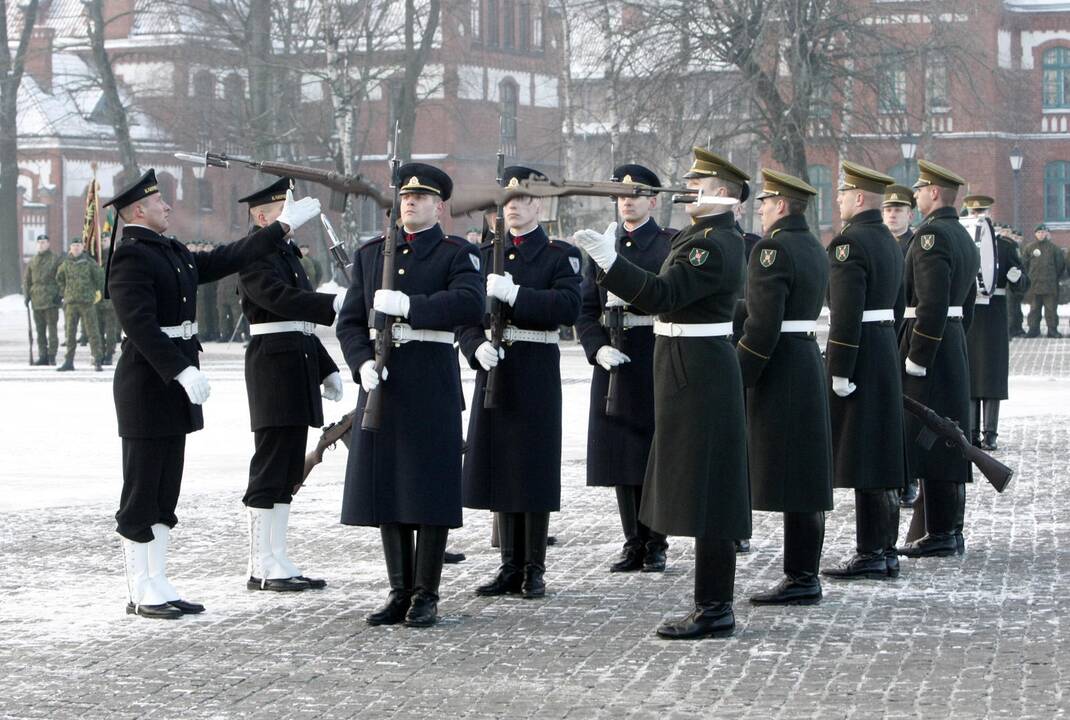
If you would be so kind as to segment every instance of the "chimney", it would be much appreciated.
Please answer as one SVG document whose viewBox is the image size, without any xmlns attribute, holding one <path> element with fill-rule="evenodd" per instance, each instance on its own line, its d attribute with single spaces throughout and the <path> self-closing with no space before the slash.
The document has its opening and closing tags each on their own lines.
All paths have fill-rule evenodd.
<svg viewBox="0 0 1070 720">
<path fill-rule="evenodd" d="M 52 27 L 45 25 L 34 27 L 27 53 L 25 70 L 45 92 L 51 94 L 53 72 L 52 59 L 54 31 Z"/>
<path fill-rule="evenodd" d="M 134 21 L 134 0 L 103 0 L 102 11 L 105 27 L 105 40 L 124 39 L 129 37 Z"/>
</svg>

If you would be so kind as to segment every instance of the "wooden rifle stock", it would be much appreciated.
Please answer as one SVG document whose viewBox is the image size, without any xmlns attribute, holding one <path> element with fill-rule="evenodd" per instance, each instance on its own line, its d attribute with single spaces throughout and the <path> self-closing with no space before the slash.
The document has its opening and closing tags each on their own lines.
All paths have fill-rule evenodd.
<svg viewBox="0 0 1070 720">
<path fill-rule="evenodd" d="M 321 463 L 326 450 L 331 449 L 340 439 L 348 448 L 353 419 L 355 410 L 346 414 L 339 420 L 324 427 L 320 437 L 314 449 L 305 455 L 302 479 L 294 488 L 294 494 L 300 489 L 314 468 Z"/>
<path fill-rule="evenodd" d="M 904 394 L 903 399 L 905 409 L 917 418 L 924 426 L 928 432 L 924 431 L 917 441 L 928 449 L 937 437 L 942 438 L 948 447 L 957 449 L 963 457 L 976 466 L 988 482 L 1000 493 L 1004 492 L 1013 478 L 1014 471 L 982 450 L 972 445 L 956 422 L 949 418 L 940 416 L 932 409 Z"/>
<path fill-rule="evenodd" d="M 492 272 L 499 275 L 504 274 L 504 247 L 505 239 L 504 202 L 497 205 L 495 223 L 494 237 L 492 245 Z M 488 298 L 492 347 L 497 353 L 501 347 L 506 323 L 504 310 L 505 304 L 497 298 Z M 499 406 L 498 397 L 498 368 L 494 367 L 488 371 L 484 389 L 483 405 L 485 409 L 495 409 Z M 500 146 L 497 157 L 497 176 L 499 188 L 503 182 L 505 154 L 504 147 Z"/>
</svg>

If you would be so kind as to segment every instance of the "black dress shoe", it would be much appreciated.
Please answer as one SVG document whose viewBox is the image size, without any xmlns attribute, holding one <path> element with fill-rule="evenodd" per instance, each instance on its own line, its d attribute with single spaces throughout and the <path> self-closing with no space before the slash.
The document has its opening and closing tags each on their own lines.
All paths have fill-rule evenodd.
<svg viewBox="0 0 1070 720">
<path fill-rule="evenodd" d="M 921 538 L 897 548 L 897 553 L 902 556 L 911 557 L 947 557 L 957 554 L 958 544 L 954 534 L 945 534 L 937 535 L 927 534 Z"/>
<path fill-rule="evenodd" d="M 704 603 L 696 605 L 695 609 L 686 617 L 676 620 L 666 620 L 656 630 L 658 636 L 665 639 L 676 640 L 727 637 L 733 635 L 735 627 L 734 615 L 731 603 Z"/>
<path fill-rule="evenodd" d="M 179 599 L 180 600 L 169 601 L 168 604 L 180 610 L 182 614 L 198 614 L 205 611 L 205 606 L 202 604 L 189 602 Z"/>
<path fill-rule="evenodd" d="M 963 533 L 957 532 L 954 534 L 956 547 L 955 550 L 955 554 L 960 555 L 964 555 L 965 551 L 965 545 Z"/>
<path fill-rule="evenodd" d="M 558 543 L 556 536 L 550 535 L 546 537 L 546 546 L 552 546 Z"/>
<path fill-rule="evenodd" d="M 438 621 L 437 610 L 438 596 L 418 589 L 413 595 L 411 605 L 404 618 L 404 625 L 410 627 L 428 627 L 433 625 Z"/>
<path fill-rule="evenodd" d="M 809 579 L 794 579 L 790 577 L 785 577 L 771 590 L 751 596 L 750 602 L 757 605 L 813 605 L 819 603 L 822 598 L 822 590 L 819 580 L 812 575 Z"/>
<path fill-rule="evenodd" d="M 661 549 L 653 550 L 648 549 L 645 555 L 643 562 L 642 572 L 646 573 L 663 572 L 666 567 L 666 551 Z"/>
<path fill-rule="evenodd" d="M 129 602 L 126 607 L 126 613 L 153 619 L 176 619 L 181 617 L 183 613 L 177 608 L 168 603 L 153 605 L 142 605 Z"/>
<path fill-rule="evenodd" d="M 444 564 L 457 564 L 466 560 L 466 554 L 459 552 L 454 552 L 446 551 L 444 554 Z"/>
<path fill-rule="evenodd" d="M 750 540 L 746 539 L 740 540 L 734 540 L 735 552 L 738 554 L 745 554 L 751 552 L 751 545 Z"/>
<path fill-rule="evenodd" d="M 610 566 L 610 572 L 616 573 L 625 572 L 634 572 L 643 568 L 644 562 L 644 551 L 640 548 L 625 548 L 622 552 L 619 560 Z"/>
<path fill-rule="evenodd" d="M 854 554 L 849 560 L 838 566 L 821 570 L 821 575 L 839 579 L 886 579 L 890 577 L 884 551 L 879 551 L 874 553 Z"/>
<path fill-rule="evenodd" d="M 885 559 L 888 577 L 893 579 L 899 577 L 900 573 L 900 565 L 897 553 L 893 547 L 885 551 Z"/>
<path fill-rule="evenodd" d="M 412 603 L 412 591 L 390 590 L 386 604 L 376 611 L 366 617 L 366 623 L 373 626 L 392 625 L 403 622 Z"/>
<path fill-rule="evenodd" d="M 498 572 L 495 578 L 490 583 L 476 587 L 475 593 L 480 596 L 498 596 L 508 594 L 520 594 L 522 590 L 523 577 L 523 573 L 514 567 L 506 568 L 502 567 Z"/>
<path fill-rule="evenodd" d="M 308 584 L 309 589 L 322 589 L 326 587 L 327 583 L 325 579 L 311 578 L 301 575 L 295 577 L 296 580 L 302 581 Z"/>
<path fill-rule="evenodd" d="M 539 599 L 545 596 L 546 588 L 544 580 L 544 568 L 529 563 L 525 566 L 521 590 L 522 597 L 525 599 Z"/>
<path fill-rule="evenodd" d="M 252 590 L 256 590 L 280 592 L 290 592 L 307 590 L 310 586 L 309 583 L 296 577 L 275 579 L 263 579 L 251 577 L 247 580 L 247 589 Z"/>
<path fill-rule="evenodd" d="M 997 439 L 997 434 L 993 432 L 986 432 L 980 446 L 982 450 L 990 451 L 994 451 L 998 450 Z"/>
</svg>

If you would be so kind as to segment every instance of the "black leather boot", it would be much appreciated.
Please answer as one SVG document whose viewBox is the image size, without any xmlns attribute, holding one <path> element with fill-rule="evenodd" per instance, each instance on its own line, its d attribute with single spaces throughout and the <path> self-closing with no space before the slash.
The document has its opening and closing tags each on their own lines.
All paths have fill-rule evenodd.
<svg viewBox="0 0 1070 720">
<path fill-rule="evenodd" d="M 639 497 L 637 491 L 642 489 L 634 486 L 618 486 L 615 488 L 620 520 L 625 538 L 625 542 L 618 561 L 610 565 L 610 572 L 633 572 L 639 570 L 643 567 L 645 551 L 644 543 L 640 533 L 640 526 L 638 518 Z"/>
<path fill-rule="evenodd" d="M 523 579 L 522 565 L 523 559 L 523 547 L 522 534 L 523 530 L 522 513 L 496 513 L 500 548 L 502 563 L 495 578 L 489 583 L 476 588 L 476 594 L 482 596 L 495 596 L 520 593 Z"/>
<path fill-rule="evenodd" d="M 877 490 L 855 490 L 856 514 L 856 553 L 841 565 L 821 570 L 822 575 L 839 579 L 885 579 L 889 576 L 885 557 L 887 520 L 883 517 L 887 512 L 883 498 L 885 491 Z"/>
<path fill-rule="evenodd" d="M 548 512 L 542 513 L 524 513 L 524 522 L 525 560 L 521 592 L 524 599 L 537 599 L 545 596 L 545 585 L 544 578 L 549 516 Z"/>
<path fill-rule="evenodd" d="M 981 448 L 987 451 L 994 451 L 998 450 L 997 440 L 998 432 L 997 432 L 1000 404 L 1000 400 L 996 399 L 989 399 L 984 401 L 984 420 L 983 439 L 981 444 Z"/>
<path fill-rule="evenodd" d="M 404 624 L 409 627 L 429 627 L 438 621 L 437 606 L 439 598 L 439 589 L 449 528 L 442 526 L 421 525 L 417 534 L 415 572 L 415 586 L 410 607 L 406 615 Z"/>
<path fill-rule="evenodd" d="M 957 495 L 956 484 L 944 482 L 930 482 L 923 479 L 922 488 L 922 498 L 924 502 L 926 535 L 897 549 L 898 555 L 910 557 L 944 557 L 956 554 L 957 543 L 955 537 L 955 530 L 957 514 Z"/>
<path fill-rule="evenodd" d="M 822 590 L 818 576 L 821 551 L 824 537 L 824 512 L 784 512 L 784 567 L 785 577 L 771 590 L 751 596 L 750 601 L 758 605 L 811 605 L 819 603 L 822 598 Z"/>
<path fill-rule="evenodd" d="M 733 605 L 736 545 L 732 540 L 695 538 L 695 607 L 686 617 L 665 621 L 657 629 L 657 635 L 665 639 L 680 640 L 731 636 L 735 628 Z"/>
<path fill-rule="evenodd" d="M 901 507 L 913 508 L 919 496 L 919 482 L 916 478 L 907 482 L 906 487 L 901 491 L 900 496 L 899 503 Z"/>
<path fill-rule="evenodd" d="M 646 529 L 646 538 L 645 555 L 642 570 L 643 573 L 662 572 L 666 569 L 666 553 L 668 546 L 665 535 Z"/>
<path fill-rule="evenodd" d="M 380 527 L 389 582 L 391 588 L 386 604 L 366 618 L 367 623 L 372 626 L 397 624 L 404 621 L 411 604 L 414 584 L 414 564 L 413 533 L 411 527 L 391 522 Z"/>
</svg>

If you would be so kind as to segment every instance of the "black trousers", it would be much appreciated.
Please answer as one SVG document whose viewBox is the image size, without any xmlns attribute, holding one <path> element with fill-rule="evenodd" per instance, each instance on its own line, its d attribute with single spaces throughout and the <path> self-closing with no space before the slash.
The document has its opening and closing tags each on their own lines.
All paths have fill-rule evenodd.
<svg viewBox="0 0 1070 720">
<path fill-rule="evenodd" d="M 292 500 L 294 488 L 302 479 L 308 432 L 308 426 L 263 428 L 254 432 L 255 451 L 250 463 L 248 486 L 242 501 L 246 506 L 271 509 L 276 503 L 289 504 Z"/>
<path fill-rule="evenodd" d="M 695 605 L 717 603 L 732 603 L 734 595 L 734 584 L 736 564 L 736 551 L 733 541 L 716 538 L 695 538 Z"/>
<path fill-rule="evenodd" d="M 152 525 L 160 522 L 173 528 L 178 522 L 175 512 L 179 496 L 183 471 L 186 436 L 184 434 L 157 438 L 122 438 L 123 472 L 123 485 L 119 509 L 116 514 L 117 532 L 125 538 L 138 542 L 149 542 L 153 540 Z"/>
<path fill-rule="evenodd" d="M 650 551 L 664 551 L 668 548 L 667 540 L 665 535 L 652 530 L 639 520 L 639 510 L 641 503 L 643 486 L 616 486 L 615 490 L 622 527 L 626 541 L 624 547 L 634 549 L 644 549 Z"/>
</svg>

